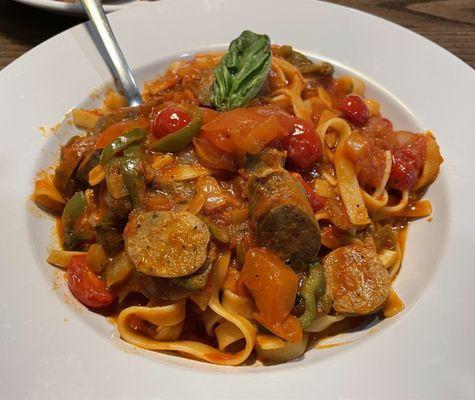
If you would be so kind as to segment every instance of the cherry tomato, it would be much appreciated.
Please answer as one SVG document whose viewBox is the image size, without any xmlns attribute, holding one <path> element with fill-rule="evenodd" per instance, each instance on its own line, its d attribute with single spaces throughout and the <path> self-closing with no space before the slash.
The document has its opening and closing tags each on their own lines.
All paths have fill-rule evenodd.
<svg viewBox="0 0 475 400">
<path fill-rule="evenodd" d="M 316 193 L 312 187 L 307 183 L 299 173 L 293 172 L 292 174 L 302 185 L 306 192 L 309 201 L 312 208 L 314 212 L 316 212 L 322 209 L 325 205 L 325 199 Z"/>
<path fill-rule="evenodd" d="M 295 117 L 280 109 L 272 107 L 251 107 L 249 108 L 240 108 L 220 114 L 202 128 L 202 137 L 206 138 L 213 145 L 226 152 L 236 154 L 256 154 L 270 143 L 279 144 L 288 152 L 288 158 L 300 168 L 307 168 L 320 158 L 322 154 L 322 147 L 319 139 L 312 124 L 299 118 Z"/>
<path fill-rule="evenodd" d="M 87 263 L 85 255 L 79 255 L 71 258 L 68 267 L 67 274 L 69 287 L 73 295 L 82 303 L 88 307 L 95 308 L 102 308 L 112 305 L 115 301 L 116 297 L 106 286 L 104 282 L 96 275 L 91 271 Z"/>
<path fill-rule="evenodd" d="M 392 165 L 391 172 L 388 184 L 389 187 L 401 190 L 410 189 L 416 182 L 418 178 L 425 159 L 426 147 L 426 139 L 423 135 L 414 139 L 411 143 L 400 146 L 394 149 L 392 153 Z"/>
<path fill-rule="evenodd" d="M 314 128 L 311 123 L 295 117 L 293 119 L 293 131 L 289 137 L 283 140 L 283 146 L 287 151 L 289 159 L 300 168 L 305 169 L 309 167 L 321 158 L 322 154 L 322 145 L 320 139 L 317 135 Z"/>
<path fill-rule="evenodd" d="M 160 111 L 156 116 L 152 126 L 152 131 L 154 136 L 159 139 L 184 127 L 191 121 L 191 118 L 186 112 L 179 108 L 174 106 L 169 106 Z"/>
<path fill-rule="evenodd" d="M 355 94 L 351 94 L 343 97 L 336 108 L 343 112 L 345 117 L 349 120 L 356 125 L 361 126 L 365 125 L 368 121 L 370 116 L 368 108 L 361 97 Z"/>
</svg>

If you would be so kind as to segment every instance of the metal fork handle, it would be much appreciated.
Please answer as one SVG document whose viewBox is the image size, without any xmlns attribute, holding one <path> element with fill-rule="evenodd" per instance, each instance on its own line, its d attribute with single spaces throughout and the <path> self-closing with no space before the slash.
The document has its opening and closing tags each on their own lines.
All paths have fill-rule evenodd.
<svg viewBox="0 0 475 400">
<path fill-rule="evenodd" d="M 105 49 L 110 62 L 110 66 L 115 77 L 118 81 L 124 92 L 128 100 L 130 106 L 137 106 L 142 104 L 142 98 L 138 87 L 126 60 L 113 33 L 110 25 L 101 3 L 100 0 L 80 0 Z"/>
</svg>

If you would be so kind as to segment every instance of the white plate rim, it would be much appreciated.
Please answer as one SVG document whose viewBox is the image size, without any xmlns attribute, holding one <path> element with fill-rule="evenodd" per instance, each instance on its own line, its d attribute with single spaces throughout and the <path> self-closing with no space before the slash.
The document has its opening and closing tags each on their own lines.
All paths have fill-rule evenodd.
<svg viewBox="0 0 475 400">
<path fill-rule="evenodd" d="M 446 308 L 436 308 L 446 323 L 452 323 L 451 327 L 464 327 L 466 331 L 451 332 L 447 329 L 442 331 L 453 340 L 462 340 L 458 343 L 447 340 L 437 346 L 438 334 L 433 338 L 424 336 L 425 341 L 410 345 L 399 354 L 391 353 L 393 364 L 385 365 L 385 369 L 370 364 L 385 361 L 377 351 L 391 346 L 395 335 L 401 336 L 407 345 L 411 342 L 411 328 L 434 324 L 433 315 L 420 317 L 421 310 L 429 310 L 435 306 L 440 306 L 435 299 L 437 295 L 458 293 L 458 297 L 449 305 L 466 304 L 462 301 L 473 301 L 468 296 L 467 281 L 475 276 L 469 268 L 468 243 L 463 242 L 463 234 L 469 232 L 468 227 L 473 221 L 473 217 L 469 212 L 469 202 L 461 198 L 453 215 L 455 222 L 451 229 L 450 242 L 443 256 L 444 265 L 448 265 L 447 257 L 454 256 L 453 249 L 458 249 L 452 241 L 462 241 L 462 254 L 456 259 L 464 282 L 448 281 L 444 290 L 436 284 L 446 278 L 447 268 L 439 269 L 418 305 L 401 323 L 383 335 L 377 335 L 374 339 L 351 350 L 352 364 L 369 358 L 368 366 L 363 362 L 357 380 L 353 369 L 344 364 L 346 357 L 341 354 L 321 365 L 315 365 L 313 371 L 323 378 L 329 374 L 321 371 L 319 367 L 332 369 L 340 375 L 333 382 L 346 382 L 346 386 L 335 388 L 325 382 L 320 382 L 319 387 L 311 390 L 291 390 L 282 381 L 287 377 L 292 379 L 295 385 L 304 386 L 311 368 L 292 365 L 293 370 L 285 369 L 269 371 L 265 376 L 272 379 L 272 387 L 262 386 L 259 376 L 265 377 L 261 374 L 243 374 L 238 371 L 220 373 L 216 376 L 207 369 L 205 373 L 180 368 L 180 374 L 187 378 L 187 385 L 173 388 L 170 383 L 161 379 L 161 395 L 170 397 L 193 393 L 198 397 L 226 397 L 310 397 L 317 394 L 326 397 L 356 397 L 379 396 L 396 397 L 412 395 L 465 396 L 474 395 L 475 389 L 469 378 L 474 373 L 473 347 L 462 352 L 460 346 L 464 345 L 473 322 L 473 315 L 466 316 L 465 320 L 459 315 L 448 312 Z M 427 58 L 445 62 L 455 75 L 440 84 L 439 89 L 445 89 L 445 101 L 452 101 L 458 97 L 468 102 L 472 100 L 475 87 L 473 70 L 448 53 L 432 43 L 401 28 L 365 14 L 328 4 L 302 1 L 301 6 L 334 12 L 338 15 L 350 15 L 356 19 L 363 18 L 378 24 L 389 25 L 396 36 L 410 38 L 429 54 Z M 79 26 L 44 43 L 6 68 L 0 75 L 0 93 L 13 92 L 11 83 L 18 83 L 18 79 L 31 79 L 29 69 L 34 61 L 44 62 L 44 55 L 49 52 L 67 51 L 71 45 L 95 62 L 98 57 L 91 48 L 83 49 L 85 34 L 84 26 Z M 36 369 L 31 369 L 37 376 L 29 380 L 31 388 L 10 388 L 2 394 L 11 395 L 21 393 L 36 397 L 51 393 L 64 398 L 67 389 L 76 389 L 68 396 L 127 397 L 130 392 L 114 390 L 111 376 L 103 388 L 96 385 L 87 392 L 78 391 L 78 379 L 60 385 L 61 392 L 54 392 L 50 382 L 52 377 Z M 446 158 L 451 157 L 444 173 L 453 177 L 449 182 L 451 191 L 463 189 L 473 193 L 473 188 L 465 184 L 475 176 L 473 165 L 469 163 L 469 148 L 474 138 L 464 137 L 465 146 L 451 147 L 443 141 Z M 465 105 L 447 104 L 451 112 L 458 118 L 452 127 L 466 133 L 475 121 Z M 134 356 L 134 360 L 125 358 L 132 364 L 139 364 L 166 376 L 171 376 L 166 362 L 162 365 Z M 107 70 L 103 67 L 95 65 L 86 71 L 88 82 L 108 80 Z M 0 242 L 3 264 L 10 260 L 5 256 L 13 254 L 6 236 L 6 226 L 2 225 L 3 237 Z M 141 397 L 149 397 L 155 387 L 150 374 L 140 380 L 145 388 L 136 392 Z M 25 193 L 21 190 L 12 190 L 7 185 L 13 181 L 11 173 L 2 171 L 1 193 Z M 392 381 L 369 388 L 358 381 L 371 375 L 381 379 L 392 377 Z M 208 7 L 214 13 L 229 7 L 229 3 L 217 1 L 202 1 L 203 7 Z M 0 153 L 0 162 L 11 161 L 11 152 L 15 149 L 12 144 L 7 143 Z M 118 13 L 111 16 L 112 23 L 118 25 L 121 38 L 120 24 L 127 25 L 127 13 Z M 11 378 L 13 383 L 17 377 L 12 371 L 20 371 L 12 360 L 11 370 L 2 365 L 2 376 Z M 421 112 L 416 115 L 423 120 L 433 121 L 438 126 L 445 126 L 438 117 Z M 93 348 L 100 344 L 107 346 L 102 340 L 91 336 L 91 341 L 80 345 Z M 1 337 L 7 339 L 3 345 L 14 343 L 5 322 Z M 123 360 L 116 348 L 111 352 L 108 348 L 104 352 L 114 360 Z M 11 111 L 6 96 L 0 95 L 0 109 Z M 403 356 L 408 350 L 421 350 L 407 363 Z M 11 288 L 3 288 L 6 292 L 4 307 L 11 305 Z M 57 109 L 50 114 L 46 113 L 44 122 L 54 122 L 48 118 L 58 118 Z M 173 11 L 174 7 L 171 1 L 164 1 L 163 11 Z M 136 11 L 129 15 L 134 18 L 145 17 L 146 11 Z M 79 318 L 68 323 L 80 329 L 84 323 Z M 73 362 L 85 362 L 74 352 L 71 356 Z M 78 92 L 75 88 L 75 94 L 65 101 L 74 103 L 74 99 L 78 100 Z M 22 341 L 28 340 L 28 335 L 21 331 L 19 336 Z M 48 366 L 54 366 L 53 360 L 39 360 Z M 183 0 L 180 4 L 192 7 L 191 1 Z M 34 288 L 34 282 L 26 282 L 21 285 Z M 131 62 L 135 63 L 133 50 L 126 48 L 131 54 Z M 426 73 L 440 72 L 429 66 Z M 235 378 L 239 381 L 239 385 L 229 387 Z M 19 93 L 14 96 L 16 101 L 26 93 Z M 10 318 L 13 314 L 5 308 L 5 315 Z M 435 349 L 442 350 L 442 354 L 431 354 Z M 75 372 L 85 372 L 80 368 L 72 366 Z M 422 66 L 424 60 L 416 60 L 415 64 Z M 416 370 L 419 374 L 417 381 L 412 375 Z M 16 210 L 12 210 L 12 216 L 5 215 L 9 222 Z M 62 368 L 54 368 L 55 373 L 60 373 Z M 23 138 L 22 144 L 29 142 L 28 138 Z M 16 349 L 8 348 L 14 356 Z M 462 210 L 467 213 L 464 219 L 461 214 Z M 449 374 L 450 368 L 454 368 L 456 372 Z M 286 5 L 283 1 L 272 4 Z M 450 87 L 456 87 L 452 94 Z M 57 354 L 58 360 L 65 360 Z M 443 376 L 444 372 L 448 373 L 448 378 Z M 8 378 L 1 378 L 4 384 Z M 408 386 L 399 387 L 403 382 Z M 29 150 L 31 154 L 35 154 L 35 150 Z M 87 93 L 91 87 L 84 89 Z M 214 379 L 220 380 L 216 385 Z M 153 13 L 155 8 L 149 8 Z M 177 368 L 171 368 L 175 373 Z"/>
</svg>

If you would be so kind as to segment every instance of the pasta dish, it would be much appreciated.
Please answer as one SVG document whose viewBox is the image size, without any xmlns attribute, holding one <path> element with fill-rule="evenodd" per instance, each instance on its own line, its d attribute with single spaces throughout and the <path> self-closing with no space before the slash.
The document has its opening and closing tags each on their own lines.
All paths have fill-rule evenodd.
<svg viewBox="0 0 475 400">
<path fill-rule="evenodd" d="M 408 221 L 431 215 L 431 203 L 422 196 L 437 177 L 442 158 L 432 132 L 416 133 L 397 129 L 381 113 L 378 101 L 365 97 L 365 83 L 353 76 L 335 76 L 332 64 L 313 61 L 287 45 L 272 45 L 268 36 L 245 31 L 224 52 L 196 54 L 193 59 L 174 61 L 162 75 L 145 84 L 142 106 L 128 108 L 124 97 L 115 91 L 107 92 L 101 109 L 74 109 L 74 125 L 83 131 L 61 147 L 60 158 L 52 173 L 44 172 L 35 183 L 34 200 L 43 209 L 57 216 L 61 248 L 51 250 L 48 263 L 64 268 L 71 294 L 89 310 L 113 317 L 122 340 L 144 349 L 169 352 L 219 365 L 238 365 L 259 360 L 273 364 L 298 358 L 320 338 L 361 324 L 371 315 L 386 319 L 400 312 L 405 306 L 392 287 L 401 265 Z"/>
</svg>

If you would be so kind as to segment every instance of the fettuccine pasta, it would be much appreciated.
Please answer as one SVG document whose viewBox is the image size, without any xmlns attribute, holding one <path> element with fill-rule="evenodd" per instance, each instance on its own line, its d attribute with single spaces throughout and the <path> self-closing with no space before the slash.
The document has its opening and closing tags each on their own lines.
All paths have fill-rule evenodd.
<svg viewBox="0 0 475 400">
<path fill-rule="evenodd" d="M 246 31 L 231 43 L 227 52 L 196 54 L 192 59 L 173 62 L 165 72 L 144 85 L 144 104 L 134 108 L 125 107 L 125 98 L 113 90 L 106 95 L 102 109 L 73 111 L 74 122 L 84 133 L 71 138 L 63 147 L 54 174 L 41 176 L 35 185 L 34 200 L 43 208 L 58 216 L 61 248 L 52 250 L 47 262 L 66 270 L 70 292 L 87 308 L 113 317 L 122 340 L 148 351 L 162 351 L 218 365 L 234 366 L 259 360 L 265 363 L 280 363 L 299 358 L 321 338 L 365 323 L 367 316 L 392 317 L 404 309 L 404 303 L 392 286 L 402 265 L 407 222 L 428 216 L 433 212 L 430 201 L 421 197 L 437 177 L 442 159 L 434 135 L 429 131 L 420 133 L 398 130 L 380 113 L 385 110 L 375 99 L 365 98 L 365 82 L 353 76 L 338 76 L 330 63 L 313 61 L 289 46 L 271 45 L 269 37 Z"/>
</svg>

